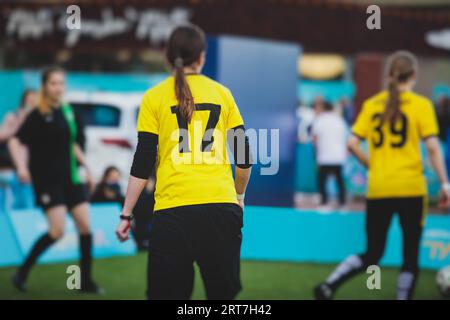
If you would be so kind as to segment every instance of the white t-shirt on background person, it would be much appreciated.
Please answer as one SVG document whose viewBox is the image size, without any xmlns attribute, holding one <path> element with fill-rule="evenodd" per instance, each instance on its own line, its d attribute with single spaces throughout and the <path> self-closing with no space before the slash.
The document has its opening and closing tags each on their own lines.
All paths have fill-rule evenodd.
<svg viewBox="0 0 450 320">
<path fill-rule="evenodd" d="M 317 161 L 319 165 L 343 165 L 345 162 L 347 154 L 347 140 L 348 128 L 343 118 L 333 111 L 328 111 L 320 114 L 316 119 L 313 124 L 312 132 L 316 142 L 317 156 Z"/>
</svg>

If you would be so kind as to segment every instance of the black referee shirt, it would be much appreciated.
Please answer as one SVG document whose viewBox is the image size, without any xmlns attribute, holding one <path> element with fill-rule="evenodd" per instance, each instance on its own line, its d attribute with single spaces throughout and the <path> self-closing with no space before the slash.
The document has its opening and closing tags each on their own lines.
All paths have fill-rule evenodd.
<svg viewBox="0 0 450 320">
<path fill-rule="evenodd" d="M 43 115 L 37 110 L 31 112 L 21 127 L 16 135 L 19 140 L 28 147 L 29 153 L 29 167 L 35 187 L 59 185 L 69 183 L 71 183 L 71 159 L 72 155 L 70 149 L 72 145 L 70 137 L 70 129 L 61 109 L 62 108 L 53 108 L 49 114 Z M 77 133 L 76 142 L 80 147 L 84 149 L 85 140 L 84 129 L 79 118 L 76 115 Z"/>
</svg>

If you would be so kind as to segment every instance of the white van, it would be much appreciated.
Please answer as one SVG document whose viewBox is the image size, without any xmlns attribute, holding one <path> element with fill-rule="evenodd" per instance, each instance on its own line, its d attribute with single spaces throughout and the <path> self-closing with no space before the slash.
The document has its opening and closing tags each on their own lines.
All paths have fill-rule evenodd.
<svg viewBox="0 0 450 320">
<path fill-rule="evenodd" d="M 138 111 L 141 100 L 144 93 L 122 93 L 100 92 L 68 92 L 66 99 L 72 106 L 76 113 L 80 115 L 85 126 L 86 140 L 86 153 L 87 161 L 94 177 L 97 182 L 101 179 L 104 171 L 108 166 L 114 166 L 118 167 L 122 174 L 122 185 L 125 187 L 131 165 L 137 140 L 136 124 Z"/>
</svg>

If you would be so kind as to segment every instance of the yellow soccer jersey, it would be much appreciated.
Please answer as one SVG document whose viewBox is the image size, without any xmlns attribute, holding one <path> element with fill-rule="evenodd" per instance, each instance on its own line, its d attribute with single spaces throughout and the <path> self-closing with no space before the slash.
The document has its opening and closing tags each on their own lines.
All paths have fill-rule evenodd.
<svg viewBox="0 0 450 320">
<path fill-rule="evenodd" d="M 192 118 L 189 124 L 179 113 L 174 88 L 174 79 L 171 75 L 164 81 L 146 92 L 141 103 L 138 120 L 138 131 L 158 134 L 158 153 L 156 170 L 155 211 L 179 206 L 212 203 L 237 203 L 236 193 L 230 164 L 227 152 L 226 135 L 228 129 L 243 125 L 243 120 L 231 93 L 227 88 L 203 75 L 192 74 L 186 76 L 196 107 Z"/>
<path fill-rule="evenodd" d="M 355 135 L 367 140 L 369 153 L 369 164 L 367 194 L 367 198 L 384 198 L 418 196 L 426 195 L 427 191 L 425 178 L 423 174 L 423 167 L 420 144 L 421 140 L 438 134 L 438 127 L 435 113 L 432 103 L 426 98 L 412 92 L 405 92 L 400 94 L 401 108 L 401 115 L 393 126 L 388 120 L 382 125 L 381 119 L 388 97 L 386 90 L 365 101 L 352 130 Z"/>
</svg>

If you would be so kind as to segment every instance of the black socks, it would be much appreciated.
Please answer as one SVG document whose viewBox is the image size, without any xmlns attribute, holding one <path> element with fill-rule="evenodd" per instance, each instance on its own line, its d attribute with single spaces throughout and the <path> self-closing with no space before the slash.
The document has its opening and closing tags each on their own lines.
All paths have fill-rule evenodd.
<svg viewBox="0 0 450 320">
<path fill-rule="evenodd" d="M 47 232 L 37 240 L 22 266 L 18 269 L 18 276 L 22 281 L 26 280 L 29 272 L 33 266 L 36 262 L 40 255 L 44 253 L 56 240 L 51 237 Z"/>
<path fill-rule="evenodd" d="M 17 275 L 21 281 L 25 282 L 30 271 L 38 259 L 52 244 L 56 242 L 47 232 L 37 240 L 22 266 L 18 270 Z M 89 284 L 91 281 L 92 257 L 92 242 L 93 242 L 91 233 L 86 235 L 79 235 L 80 255 L 80 262 L 81 276 L 82 284 Z"/>
<path fill-rule="evenodd" d="M 80 235 L 79 239 L 80 249 L 80 264 L 82 284 L 88 284 L 91 280 L 92 258 L 92 234 L 85 235 Z"/>
</svg>

